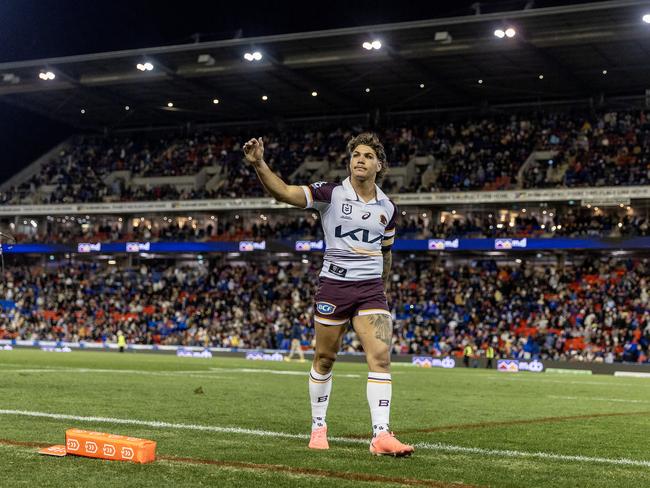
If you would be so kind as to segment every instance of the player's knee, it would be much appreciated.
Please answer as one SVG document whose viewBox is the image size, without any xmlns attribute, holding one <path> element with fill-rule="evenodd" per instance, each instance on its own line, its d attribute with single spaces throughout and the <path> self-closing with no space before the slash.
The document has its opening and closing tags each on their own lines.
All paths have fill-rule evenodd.
<svg viewBox="0 0 650 488">
<path fill-rule="evenodd" d="M 378 372 L 390 372 L 390 355 L 388 350 L 367 355 L 367 359 L 368 365 L 371 371 Z"/>
<path fill-rule="evenodd" d="M 329 353 L 317 353 L 314 359 L 314 365 L 316 370 L 321 374 L 325 374 L 330 372 L 336 359 L 336 355 Z"/>
</svg>

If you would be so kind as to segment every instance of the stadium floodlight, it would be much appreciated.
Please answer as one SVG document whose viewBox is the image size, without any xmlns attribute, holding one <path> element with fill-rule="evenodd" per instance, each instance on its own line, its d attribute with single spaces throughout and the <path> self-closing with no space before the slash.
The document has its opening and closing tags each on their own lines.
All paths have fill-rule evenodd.
<svg viewBox="0 0 650 488">
<path fill-rule="evenodd" d="M 608 71 L 606 69 L 602 71 L 603 76 L 604 75 L 607 75 Z"/>
<path fill-rule="evenodd" d="M 219 104 L 220 100 L 219 102 L 219 99 L 216 98 L 212 100 L 213 104 Z"/>
<path fill-rule="evenodd" d="M 479 79 L 478 82 L 478 84 L 483 84 L 483 79 Z"/>
<path fill-rule="evenodd" d="M 147 62 L 143 63 L 138 63 L 136 66 L 137 69 L 144 72 L 145 71 L 152 71 L 154 68 L 153 64 L 150 62 Z"/>
<path fill-rule="evenodd" d="M 506 37 L 511 38 L 515 37 L 516 33 L 516 31 L 514 28 L 510 27 L 506 29 L 505 32 Z"/>
<path fill-rule="evenodd" d="M 260 51 L 258 51 L 251 52 L 253 53 L 248 52 L 244 54 L 244 59 L 250 62 L 262 60 L 263 56 Z"/>
<path fill-rule="evenodd" d="M 316 91 L 312 91 L 311 94 L 312 97 L 314 97 L 318 96 L 318 92 Z"/>
<path fill-rule="evenodd" d="M 82 108 L 80 111 L 80 112 L 82 115 L 86 113 L 86 110 Z"/>
<path fill-rule="evenodd" d="M 41 72 L 39 73 L 39 77 L 40 79 L 45 81 L 54 80 L 56 76 L 53 72 L 49 71 L 45 72 Z"/>
<path fill-rule="evenodd" d="M 425 87 L 424 83 L 422 83 L 418 86 L 422 89 Z"/>
<path fill-rule="evenodd" d="M 499 38 L 504 38 L 506 34 L 505 34 L 504 30 L 500 29 L 496 29 L 494 32 L 494 36 L 498 37 Z"/>
<path fill-rule="evenodd" d="M 382 45 L 381 41 L 377 40 L 372 40 L 374 41 L 365 41 L 362 45 L 363 48 L 370 51 L 371 50 L 377 50 L 381 49 Z"/>
<path fill-rule="evenodd" d="M 173 102 L 168 102 L 167 105 L 167 107 L 172 108 L 174 106 Z"/>
<path fill-rule="evenodd" d="M 268 96 L 266 95 L 264 95 L 261 97 L 263 101 L 267 101 L 268 100 Z"/>
<path fill-rule="evenodd" d="M 541 74 L 537 77 L 541 80 L 545 79 L 544 78 L 544 75 L 542 74 Z"/>
<path fill-rule="evenodd" d="M 642 18 L 643 22 L 650 24 L 650 14 L 644 14 Z"/>
<path fill-rule="evenodd" d="M 127 105 L 124 107 L 125 111 L 129 111 L 130 110 L 130 106 L 128 105 Z"/>
<path fill-rule="evenodd" d="M 368 93 L 370 92 L 370 88 L 368 86 L 366 89 L 365 87 L 365 92 Z"/>
</svg>

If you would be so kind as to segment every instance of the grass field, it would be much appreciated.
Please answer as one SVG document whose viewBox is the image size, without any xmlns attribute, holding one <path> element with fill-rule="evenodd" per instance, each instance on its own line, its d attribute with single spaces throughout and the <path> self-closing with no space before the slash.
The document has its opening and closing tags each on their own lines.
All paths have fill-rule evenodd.
<svg viewBox="0 0 650 488">
<path fill-rule="evenodd" d="M 308 363 L 262 363 L 229 358 L 200 359 L 139 353 L 76 352 L 60 354 L 31 350 L 0 351 L 0 486 L 309 486 L 385 486 L 596 487 L 650 487 L 650 381 L 644 379 L 523 373 L 514 375 L 492 371 L 423 369 L 395 365 L 393 373 L 393 404 L 391 425 L 402 441 L 417 444 L 413 458 L 375 458 L 368 453 L 369 413 L 365 396 L 366 370 L 363 364 L 337 363 L 328 418 L 331 450 L 313 452 L 306 448 L 310 417 L 306 375 Z M 149 466 L 74 457 L 56 458 L 37 455 L 37 446 L 63 443 L 66 428 L 76 427 L 157 440 L 159 460 Z"/>
</svg>

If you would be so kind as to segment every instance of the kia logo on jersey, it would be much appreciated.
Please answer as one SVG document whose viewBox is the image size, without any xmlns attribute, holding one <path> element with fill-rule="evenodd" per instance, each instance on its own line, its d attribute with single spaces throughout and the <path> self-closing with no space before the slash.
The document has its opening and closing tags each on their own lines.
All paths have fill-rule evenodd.
<svg viewBox="0 0 650 488">
<path fill-rule="evenodd" d="M 345 215 L 350 215 L 352 212 L 352 206 L 351 204 L 343 203 L 342 206 L 342 213 Z"/>
<path fill-rule="evenodd" d="M 377 236 L 376 238 L 370 239 L 370 232 L 366 229 L 359 228 L 343 233 L 342 226 L 338 225 L 335 229 L 335 238 L 344 238 L 348 237 L 354 241 L 363 241 L 361 242 L 372 244 L 382 239 L 382 235 Z M 356 233 L 361 233 L 361 238 L 360 240 Z"/>
<path fill-rule="evenodd" d="M 371 213 L 369 212 L 367 212 L 363 214 L 362 217 L 363 220 L 367 220 L 371 215 Z"/>
</svg>

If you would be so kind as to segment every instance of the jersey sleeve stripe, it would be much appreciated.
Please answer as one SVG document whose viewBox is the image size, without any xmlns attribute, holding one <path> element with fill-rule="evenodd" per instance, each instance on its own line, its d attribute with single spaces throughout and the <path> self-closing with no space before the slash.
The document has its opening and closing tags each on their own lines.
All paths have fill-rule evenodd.
<svg viewBox="0 0 650 488">
<path fill-rule="evenodd" d="M 302 188 L 305 194 L 307 202 L 307 204 L 305 208 L 312 208 L 314 200 L 313 197 L 311 190 L 308 186 L 302 186 Z"/>
</svg>

